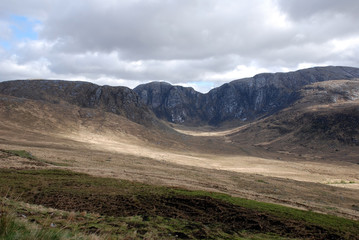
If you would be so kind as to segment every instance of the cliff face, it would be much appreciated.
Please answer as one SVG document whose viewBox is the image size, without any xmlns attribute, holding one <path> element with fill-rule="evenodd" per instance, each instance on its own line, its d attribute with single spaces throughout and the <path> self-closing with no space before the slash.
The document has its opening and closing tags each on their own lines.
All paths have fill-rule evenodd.
<svg viewBox="0 0 359 240">
<path fill-rule="evenodd" d="M 204 109 L 202 109 L 204 99 L 204 95 L 196 91 L 192 88 L 188 88 L 179 86 L 172 86 L 171 84 L 163 82 L 154 82 L 146 84 L 140 85 L 133 90 L 139 95 L 142 102 L 148 106 L 159 118 L 172 122 L 179 123 L 189 123 L 193 124 L 205 121 L 206 119 L 206 115 Z"/>
<path fill-rule="evenodd" d="M 89 108 L 100 108 L 105 111 L 114 113 L 125 117 L 134 122 L 146 125 L 151 125 L 156 119 L 148 108 L 148 107 L 141 103 L 137 94 L 130 89 L 125 87 L 121 87 L 99 86 L 91 83 L 83 82 L 57 81 L 51 80 L 22 80 L 18 81 L 0 82 L 0 94 L 35 100 L 39 100 L 54 103 L 66 102 L 80 107 Z"/>
<path fill-rule="evenodd" d="M 184 124 L 208 124 L 215 125 L 220 124 L 226 121 L 243 121 L 256 119 L 276 112 L 289 106 L 300 98 L 299 91 L 303 86 L 317 82 L 340 79 L 350 79 L 359 77 L 359 69 L 348 67 L 318 67 L 286 73 L 269 73 L 259 74 L 251 78 L 236 80 L 216 88 L 205 94 L 198 93 L 191 88 L 186 88 L 177 86 L 173 86 L 167 83 L 152 83 L 141 85 L 133 90 L 138 93 L 142 102 L 150 107 L 158 117 L 172 122 Z"/>
</svg>

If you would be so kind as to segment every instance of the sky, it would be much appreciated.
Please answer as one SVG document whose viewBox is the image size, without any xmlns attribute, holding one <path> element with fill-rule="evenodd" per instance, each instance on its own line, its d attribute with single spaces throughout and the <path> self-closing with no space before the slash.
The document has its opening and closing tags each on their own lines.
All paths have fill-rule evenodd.
<svg viewBox="0 0 359 240">
<path fill-rule="evenodd" d="M 124 86 L 132 88 L 140 84 L 152 81 L 164 81 L 177 85 L 190 86 L 198 91 L 205 92 L 232 80 L 251 76 L 264 72 L 284 72 L 316 66 L 334 65 L 359 67 L 359 1 L 355 0 L 240 0 L 78 0 L 74 1 L 62 0 L 0 0 L 0 81 L 19 79 L 55 79 L 89 81 L 101 85 Z"/>
</svg>

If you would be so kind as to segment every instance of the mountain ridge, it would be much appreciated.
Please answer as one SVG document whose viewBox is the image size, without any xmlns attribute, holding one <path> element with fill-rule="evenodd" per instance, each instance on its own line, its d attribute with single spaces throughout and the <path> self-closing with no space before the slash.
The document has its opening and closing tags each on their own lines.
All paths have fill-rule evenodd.
<svg viewBox="0 0 359 240">
<path fill-rule="evenodd" d="M 280 111 L 294 103 L 301 98 L 300 92 L 303 87 L 310 84 L 331 80 L 344 80 L 359 78 L 359 68 L 334 66 L 327 67 L 317 67 L 285 73 L 262 73 L 249 78 L 238 79 L 222 85 L 205 94 L 195 91 L 192 87 L 175 86 L 165 82 L 153 82 L 139 85 L 132 90 L 126 87 L 102 86 L 87 82 L 54 80 L 20 80 L 0 82 L 0 94 L 58 103 L 64 101 L 81 107 L 94 108 L 101 108 L 105 110 L 125 117 L 134 122 L 147 126 L 162 125 L 158 118 L 170 122 L 184 125 L 195 126 L 207 125 L 218 126 L 232 122 L 236 126 L 271 115 Z"/>
<path fill-rule="evenodd" d="M 181 124 L 196 125 L 219 125 L 229 121 L 236 121 L 243 122 L 256 119 L 273 114 L 293 103 L 300 98 L 299 90 L 304 86 L 310 84 L 329 80 L 350 79 L 359 77 L 359 69 L 351 67 L 329 66 L 327 67 L 317 67 L 285 73 L 263 73 L 255 75 L 254 77 L 235 80 L 224 84 L 204 94 L 197 92 L 192 88 L 186 88 L 179 86 L 174 86 L 161 82 L 144 84 L 137 86 L 134 90 L 140 97 L 141 101 L 152 109 L 158 118 L 172 122 Z"/>
</svg>

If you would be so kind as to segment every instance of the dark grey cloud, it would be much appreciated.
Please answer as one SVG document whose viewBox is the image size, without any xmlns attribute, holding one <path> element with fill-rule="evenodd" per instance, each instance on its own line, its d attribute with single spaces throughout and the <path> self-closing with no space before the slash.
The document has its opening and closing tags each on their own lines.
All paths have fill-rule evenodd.
<svg viewBox="0 0 359 240">
<path fill-rule="evenodd" d="M 206 81 L 208 86 L 262 72 L 293 70 L 303 66 L 326 65 L 342 65 L 359 66 L 357 55 L 359 51 L 359 28 L 356 24 L 359 20 L 358 12 L 359 2 L 355 0 L 316 0 L 310 1 L 288 0 L 253 0 L 249 1 L 221 0 L 131 0 L 126 1 L 106 0 L 48 1 L 36 0 L 20 1 L 0 1 L 0 52 L 1 80 L 8 78 L 28 78 L 39 77 L 89 80 L 100 84 L 117 83 L 130 86 L 151 80 L 160 80 L 196 86 L 206 90 Z M 36 28 L 38 39 L 25 39 L 15 42 L 10 50 L 1 46 L 1 39 L 11 38 L 10 20 L 12 15 L 25 16 L 40 22 Z"/>
<path fill-rule="evenodd" d="M 134 60 L 143 59 L 182 59 L 205 58 L 212 56 L 245 52 L 251 49 L 263 47 L 270 43 L 279 45 L 281 41 L 285 41 L 284 36 L 279 37 L 276 33 L 276 27 L 274 23 L 272 26 L 263 24 L 262 17 L 266 17 L 270 9 L 256 8 L 260 1 L 253 1 L 245 3 L 240 3 L 231 1 L 129 1 L 125 2 L 121 1 L 107 7 L 92 3 L 81 7 L 74 7 L 64 13 L 49 19 L 40 36 L 50 40 L 62 39 L 65 43 L 59 50 L 73 52 L 80 52 L 88 50 L 95 51 L 118 51 L 123 58 Z M 272 34 L 268 34 L 270 30 Z"/>
<path fill-rule="evenodd" d="M 315 0 L 310 2 L 306 2 L 298 0 L 279 0 L 278 3 L 281 9 L 287 13 L 290 17 L 292 19 L 296 21 L 306 20 L 321 17 L 329 19 L 336 15 L 343 15 L 349 18 L 358 19 L 359 2 L 354 0 L 340 0 L 342 1 L 334 0 Z M 352 24 L 354 27 L 355 23 Z"/>
</svg>

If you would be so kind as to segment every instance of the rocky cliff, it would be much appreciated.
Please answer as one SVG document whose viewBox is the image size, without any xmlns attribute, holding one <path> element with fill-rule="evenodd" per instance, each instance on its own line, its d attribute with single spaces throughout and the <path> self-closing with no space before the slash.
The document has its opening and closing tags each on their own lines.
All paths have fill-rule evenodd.
<svg viewBox="0 0 359 240">
<path fill-rule="evenodd" d="M 319 67 L 284 73 L 267 73 L 255 75 L 254 77 L 232 81 L 212 90 L 206 94 L 202 94 L 197 92 L 191 88 L 186 88 L 158 82 L 140 85 L 133 90 L 139 94 L 142 102 L 150 107 L 158 117 L 172 122 L 191 125 L 196 124 L 206 124 L 217 125 L 229 121 L 244 121 L 256 119 L 276 112 L 289 106 L 300 98 L 299 91 L 303 86 L 317 82 L 321 82 L 329 80 L 346 79 L 350 79 L 359 77 L 359 68 L 330 66 L 328 67 Z"/>
<path fill-rule="evenodd" d="M 137 94 L 130 89 L 125 87 L 121 87 L 99 86 L 91 83 L 83 82 L 77 82 L 53 80 L 21 80 L 17 81 L 0 82 L 0 94 L 29 99 L 61 104 L 61 102 L 66 102 L 84 108 L 100 108 L 108 112 L 111 112 L 125 117 L 134 122 L 149 126 L 156 122 L 157 120 L 147 106 L 141 103 Z"/>
<path fill-rule="evenodd" d="M 157 117 L 171 122 L 180 123 L 185 123 L 194 124 L 206 121 L 206 110 L 201 108 L 204 104 L 204 94 L 197 92 L 192 88 L 177 86 L 172 86 L 171 84 L 164 82 L 153 82 L 140 85 L 133 90 L 140 96 L 141 101 L 153 110 Z"/>
</svg>

